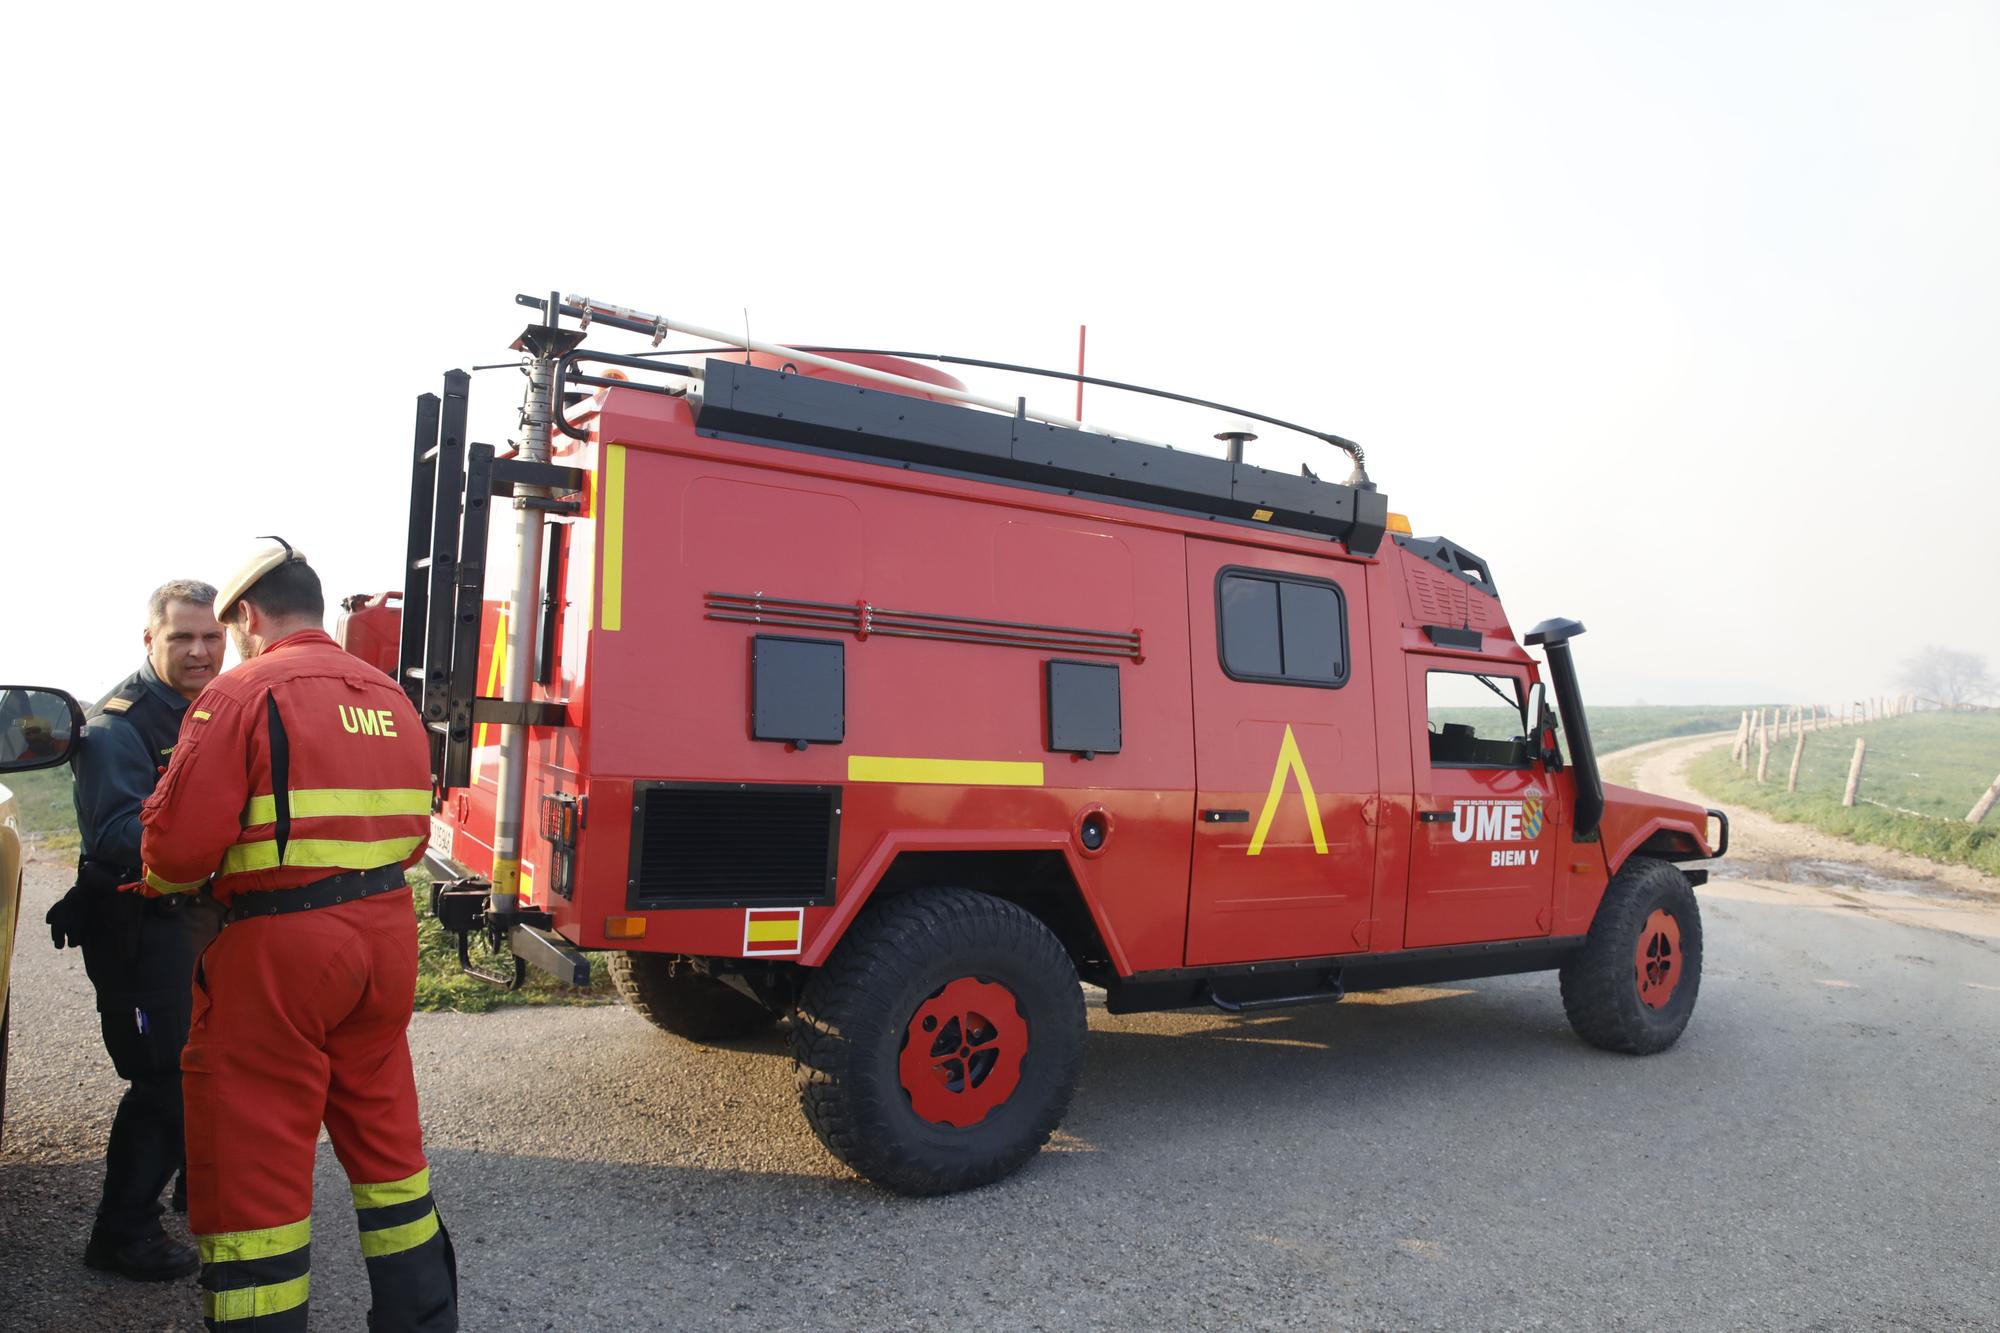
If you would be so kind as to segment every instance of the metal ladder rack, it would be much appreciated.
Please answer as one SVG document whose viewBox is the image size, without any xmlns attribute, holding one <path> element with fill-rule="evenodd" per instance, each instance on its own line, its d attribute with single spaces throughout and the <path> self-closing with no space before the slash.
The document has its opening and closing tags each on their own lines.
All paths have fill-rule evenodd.
<svg viewBox="0 0 2000 1333">
<path fill-rule="evenodd" d="M 511 495 L 517 482 L 571 492 L 582 490 L 586 476 L 580 468 L 496 458 L 493 445 L 466 442 L 470 374 L 454 369 L 444 376 L 443 395 L 423 394 L 417 399 L 398 675 L 399 682 L 423 717 L 431 744 L 433 778 L 440 790 L 470 785 L 473 729 L 480 722 L 551 725 L 562 721 L 563 706 L 528 700 L 506 700 L 476 695 L 491 499 Z M 538 646 L 544 660 L 550 655 L 553 618 L 547 580 L 554 575 L 551 561 L 538 613 L 548 618 Z M 530 677 L 547 682 L 547 661 Z"/>
</svg>

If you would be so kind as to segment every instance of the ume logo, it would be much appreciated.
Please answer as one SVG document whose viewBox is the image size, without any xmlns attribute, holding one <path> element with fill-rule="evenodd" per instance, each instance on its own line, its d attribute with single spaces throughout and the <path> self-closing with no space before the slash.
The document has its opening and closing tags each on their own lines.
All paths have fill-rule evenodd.
<svg viewBox="0 0 2000 1333">
<path fill-rule="evenodd" d="M 349 733 L 393 738 L 397 735 L 393 713 L 388 709 L 364 709 L 339 704 L 339 715 L 343 729 Z"/>
<path fill-rule="evenodd" d="M 1542 798 L 1537 794 L 1518 799 L 1469 799 L 1454 801 L 1452 832 L 1455 842 L 1532 842 L 1539 838 L 1544 821 Z M 1538 861 L 1538 849 L 1524 850 L 1496 850 L 1491 854 L 1494 866 L 1531 865 Z"/>
</svg>

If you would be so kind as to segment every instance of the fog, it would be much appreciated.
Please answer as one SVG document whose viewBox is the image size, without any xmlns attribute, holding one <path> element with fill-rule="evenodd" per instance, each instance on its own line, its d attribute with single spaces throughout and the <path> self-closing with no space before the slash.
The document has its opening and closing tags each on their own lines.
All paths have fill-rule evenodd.
<svg viewBox="0 0 2000 1333">
<path fill-rule="evenodd" d="M 1593 702 L 1837 701 L 1888 690 L 1899 661 L 1924 642 L 2000 657 L 1992 583 L 2000 386 L 2000 11 L 1984 5 L 1465 5 L 1394 6 L 629 6 L 76 11 L 34 6 L 13 18 L 3 98 L 13 131 L 6 349 L 21 413 L 6 445 L 4 553 L 14 608 L 0 632 L 0 676 L 98 694 L 137 664 L 145 593 L 167 577 L 223 578 L 253 535 L 278 532 L 311 555 L 333 596 L 400 585 L 412 401 L 450 367 L 503 361 L 526 316 L 512 296 L 558 288 L 779 340 L 897 347 L 1068 367 L 1087 323 L 1090 372 L 1228 401 L 1360 440 L 1392 508 L 1486 557 L 1516 625 L 1563 614 L 1589 625 L 1576 655 Z M 1229 420 L 1091 389 L 1085 418 L 1212 452 Z M 1345 460 L 1313 440 L 1265 431 L 1250 461 L 1341 476 Z M 519 374 L 476 376 L 474 439 L 510 436 Z M 1067 412 L 1073 389 L 985 375 L 972 387 Z"/>
</svg>

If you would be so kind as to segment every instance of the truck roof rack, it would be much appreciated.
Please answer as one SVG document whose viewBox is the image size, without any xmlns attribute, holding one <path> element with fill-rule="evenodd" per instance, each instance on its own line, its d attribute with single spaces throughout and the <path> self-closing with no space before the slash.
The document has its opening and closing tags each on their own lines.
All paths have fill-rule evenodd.
<svg viewBox="0 0 2000 1333">
<path fill-rule="evenodd" d="M 973 411 L 957 405 L 718 360 L 708 362 L 696 423 L 706 436 L 786 444 L 1277 528 L 1343 541 L 1356 554 L 1374 554 L 1387 528 L 1388 500 L 1380 491 L 1299 475 L 1015 415 Z"/>
</svg>

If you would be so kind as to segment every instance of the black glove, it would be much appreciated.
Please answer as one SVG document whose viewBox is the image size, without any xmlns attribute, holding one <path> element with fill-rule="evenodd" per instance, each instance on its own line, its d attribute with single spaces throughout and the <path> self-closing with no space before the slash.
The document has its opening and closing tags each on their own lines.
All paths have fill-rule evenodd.
<svg viewBox="0 0 2000 1333">
<path fill-rule="evenodd" d="M 98 891 L 80 882 L 75 885 L 47 911 L 45 920 L 51 929 L 52 944 L 59 950 L 66 946 L 81 948 L 85 941 L 94 912 L 94 905 Z"/>
</svg>

